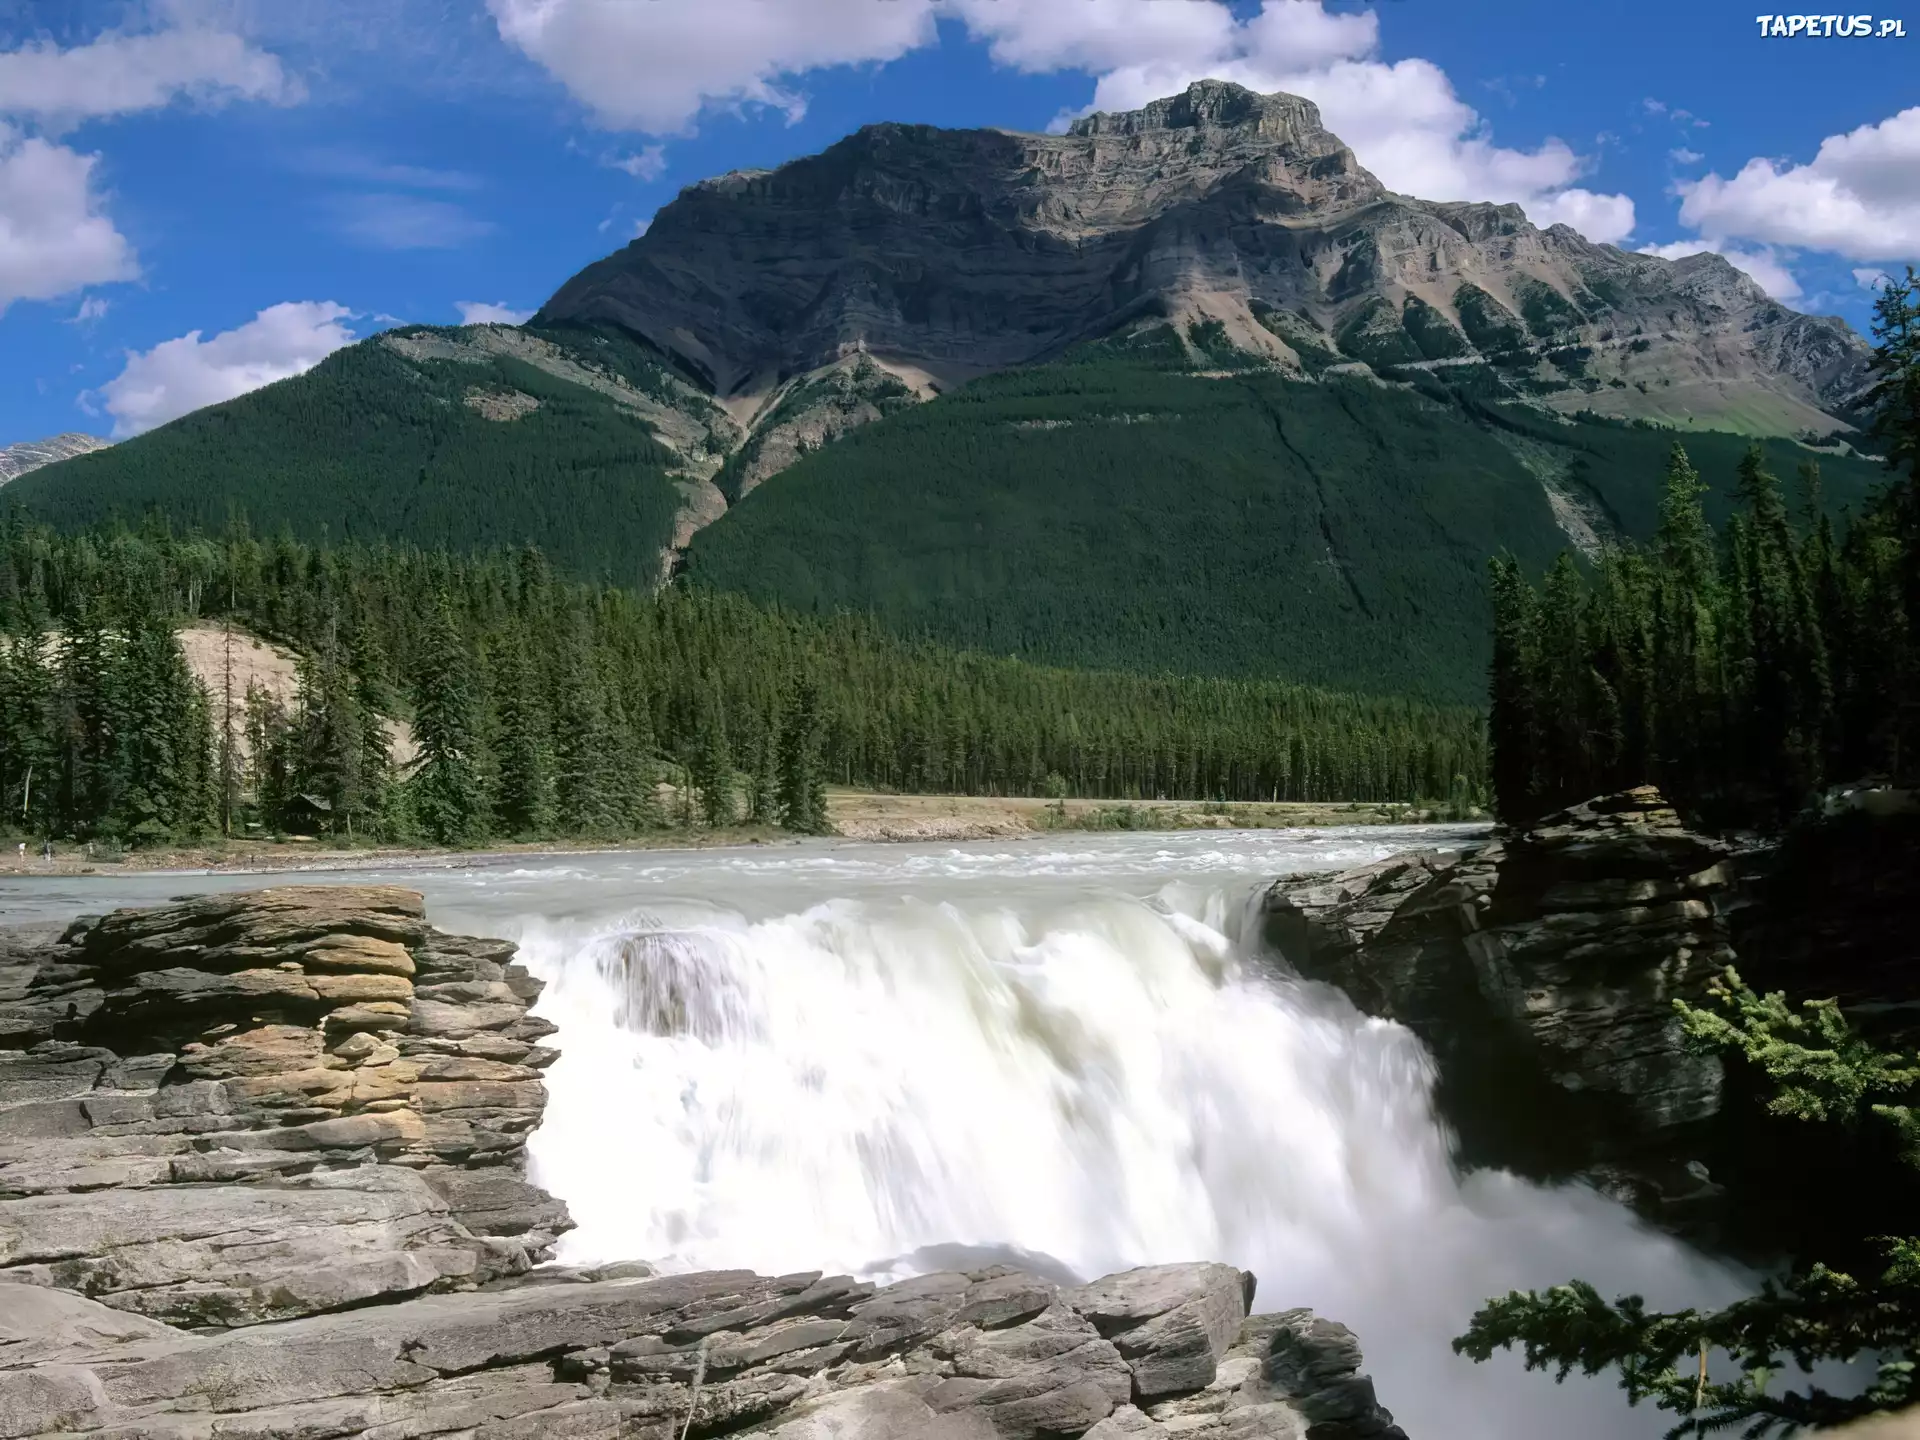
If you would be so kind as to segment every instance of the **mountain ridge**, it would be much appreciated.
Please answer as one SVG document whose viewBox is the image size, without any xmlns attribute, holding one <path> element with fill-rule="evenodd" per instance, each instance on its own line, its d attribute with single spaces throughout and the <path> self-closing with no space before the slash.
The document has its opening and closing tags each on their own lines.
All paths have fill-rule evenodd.
<svg viewBox="0 0 1920 1440">
<path fill-rule="evenodd" d="M 773 170 L 737 171 L 687 185 L 631 244 L 572 276 L 539 311 L 535 324 L 612 324 L 640 337 L 705 387 L 745 430 L 779 404 L 785 389 L 858 353 L 926 399 L 993 370 L 1046 361 L 1135 324 L 1216 325 L 1235 351 L 1308 378 L 1333 362 L 1385 370 L 1486 363 L 1515 394 L 1557 409 L 1713 423 L 1765 434 L 1844 430 L 1863 381 L 1868 346 L 1839 319 L 1794 313 L 1716 254 L 1671 261 L 1590 242 L 1566 225 L 1534 227 L 1518 205 L 1427 201 L 1386 190 L 1302 98 L 1204 80 L 1136 111 L 1094 113 L 1061 135 L 879 123 Z"/>
</svg>

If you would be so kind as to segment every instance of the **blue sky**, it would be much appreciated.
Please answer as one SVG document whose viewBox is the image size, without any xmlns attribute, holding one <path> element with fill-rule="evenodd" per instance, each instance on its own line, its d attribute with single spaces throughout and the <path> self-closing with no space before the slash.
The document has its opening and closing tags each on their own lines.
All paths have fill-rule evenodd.
<svg viewBox="0 0 1920 1440">
<path fill-rule="evenodd" d="M 0 0 L 0 444 L 75 429 L 122 436 L 313 363 L 335 346 L 397 321 L 456 323 L 473 303 L 529 312 L 578 267 L 626 242 L 684 183 L 731 168 L 778 165 L 878 119 L 1045 130 L 1088 108 L 1127 108 L 1207 74 L 1305 94 L 1389 186 L 1433 199 L 1508 199 L 1623 247 L 1719 248 L 1790 304 L 1865 324 L 1873 273 L 1920 257 L 1920 3 L 1873 16 L 1904 21 L 1909 37 L 1762 36 L 1753 5 L 1707 0 L 1577 7 L 1499 0 L 1025 0 Z"/>
</svg>

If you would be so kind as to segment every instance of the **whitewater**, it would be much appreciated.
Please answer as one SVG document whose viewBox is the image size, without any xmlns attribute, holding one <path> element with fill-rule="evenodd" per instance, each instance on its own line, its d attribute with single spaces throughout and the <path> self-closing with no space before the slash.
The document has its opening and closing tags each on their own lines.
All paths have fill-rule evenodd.
<svg viewBox="0 0 1920 1440">
<path fill-rule="evenodd" d="M 1461 1173 L 1432 1102 L 1434 1065 L 1403 1027 L 1364 1016 L 1331 988 L 1297 979 L 1259 943 L 1258 894 L 1276 874 L 1358 865 L 1414 844 L 1466 844 L 1466 829 L 1349 830 L 1080 836 L 943 846 L 811 845 L 549 859 L 352 874 L 421 888 L 441 928 L 511 937 L 547 988 L 536 1010 L 558 1025 L 548 1111 L 530 1146 L 534 1179 L 567 1202 L 578 1226 L 562 1240 L 563 1263 L 646 1259 L 665 1269 L 827 1270 L 881 1279 L 1005 1260 L 1066 1281 L 1161 1261 L 1220 1260 L 1255 1272 L 1257 1310 L 1309 1306 L 1358 1332 L 1381 1398 L 1414 1440 L 1608 1440 L 1663 1432 L 1659 1415 L 1629 1408 L 1611 1381 L 1526 1374 L 1512 1355 L 1476 1367 L 1448 1345 L 1485 1298 L 1578 1276 L 1662 1306 L 1725 1303 L 1752 1279 L 1643 1226 L 1626 1209 L 1582 1187 L 1542 1187 L 1499 1172 Z M 254 888 L 262 879 L 166 876 L 114 880 L 108 903 L 144 903 L 196 889 Z M 54 914 L 78 891 L 97 910 L 106 887 L 46 881 L 36 901 Z"/>
</svg>

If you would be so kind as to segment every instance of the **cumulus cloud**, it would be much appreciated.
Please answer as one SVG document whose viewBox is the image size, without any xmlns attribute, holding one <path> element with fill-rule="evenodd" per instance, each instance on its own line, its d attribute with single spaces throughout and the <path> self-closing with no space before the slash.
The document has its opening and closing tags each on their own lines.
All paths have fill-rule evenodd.
<svg viewBox="0 0 1920 1440">
<path fill-rule="evenodd" d="M 487 0 L 502 36 L 544 66 L 607 125 L 659 134 L 684 133 L 708 105 L 767 104 L 797 117 L 805 108 L 796 78 L 824 66 L 890 60 L 935 40 L 938 17 L 961 22 L 998 64 L 1026 72 L 1081 71 L 1097 76 L 1094 109 L 1126 109 L 1177 92 L 1197 78 L 1222 78 L 1262 91 L 1289 90 L 1318 102 L 1328 123 L 1388 186 L 1432 199 L 1516 201 L 1601 241 L 1623 240 L 1634 227 L 1631 200 L 1576 188 L 1588 164 L 1559 140 L 1523 151 L 1494 145 L 1480 116 L 1458 97 L 1443 71 L 1423 59 L 1381 62 L 1376 15 L 1332 13 L 1318 0 L 1265 0 L 1258 12 L 1240 18 L 1221 0 L 860 0 L 821 0 L 802 8 L 774 0 L 709 0 L 700 6 L 631 4 L 626 0 Z"/>
<path fill-rule="evenodd" d="M 533 316 L 534 311 L 514 309 L 501 302 L 455 301 L 454 305 L 461 317 L 461 325 L 491 324 L 515 326 L 523 324 Z"/>
<path fill-rule="evenodd" d="M 85 45 L 64 49 L 43 41 L 0 54 L 0 111 L 56 125 L 162 107 L 180 96 L 208 104 L 237 99 L 289 102 L 301 98 L 301 86 L 285 72 L 278 58 L 251 45 L 239 35 L 212 28 L 174 28 L 139 34 L 107 33 Z"/>
<path fill-rule="evenodd" d="M 115 439 L 137 434 L 205 406 L 224 401 L 308 369 L 356 337 L 340 322 L 354 317 L 347 308 L 331 302 L 281 302 L 258 312 L 253 320 L 205 340 L 198 329 L 142 352 L 128 352 L 124 369 L 97 393 L 112 418 Z"/>
<path fill-rule="evenodd" d="M 1798 166 L 1755 157 L 1730 179 L 1714 173 L 1682 187 L 1681 219 L 1701 232 L 1772 244 L 1824 250 L 1862 261 L 1906 260 L 1920 255 L 1920 105 L 1881 121 L 1824 140 L 1812 162 Z"/>
<path fill-rule="evenodd" d="M 1718 253 L 1737 269 L 1748 275 L 1771 297 L 1784 302 L 1801 296 L 1804 290 L 1788 269 L 1783 258 L 1770 248 L 1746 249 L 1716 240 L 1683 240 L 1659 245 L 1641 247 L 1639 253 L 1675 260 L 1703 253 Z"/>
<path fill-rule="evenodd" d="M 134 279 L 139 271 L 132 246 L 104 213 L 92 180 L 99 159 L 38 137 L 22 138 L 0 122 L 0 314 L 15 300 L 49 300 L 92 285 Z"/>
<path fill-rule="evenodd" d="M 704 0 L 699 4 L 653 4 L 619 0 L 487 0 L 501 37 L 537 61 L 607 125 L 660 134 L 679 133 L 708 105 L 760 104 L 800 117 L 806 102 L 786 81 L 806 71 L 833 66 L 894 59 L 934 39 L 933 0 L 812 0 Z"/>
</svg>

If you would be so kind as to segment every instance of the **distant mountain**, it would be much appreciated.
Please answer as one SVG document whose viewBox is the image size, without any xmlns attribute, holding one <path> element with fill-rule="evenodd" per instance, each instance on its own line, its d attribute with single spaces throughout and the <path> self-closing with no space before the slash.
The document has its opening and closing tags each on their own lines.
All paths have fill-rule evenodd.
<svg viewBox="0 0 1920 1440">
<path fill-rule="evenodd" d="M 648 341 L 712 393 L 742 427 L 756 428 L 817 373 L 863 355 L 921 398 L 987 372 L 1059 358 L 1077 344 L 1169 321 L 1199 367 L 1223 348 L 1305 378 L 1355 362 L 1381 371 L 1486 366 L 1510 392 L 1554 407 L 1774 434 L 1841 429 L 1861 386 L 1868 347 L 1843 321 L 1794 313 L 1714 254 L 1672 261 L 1590 243 L 1564 224 L 1538 230 L 1516 205 L 1430 202 L 1388 192 L 1301 98 L 1207 80 L 1135 112 L 1089 115 L 1060 136 L 880 123 L 775 171 L 738 171 L 685 188 L 632 244 L 574 276 L 542 309 L 535 323 L 615 325 Z"/>
<path fill-rule="evenodd" d="M 4 484 L 38 468 L 79 455 L 106 448 L 111 443 L 88 434 L 72 432 L 37 441 L 23 442 L 0 448 L 0 484 Z"/>
<path fill-rule="evenodd" d="M 673 573 L 807 611 L 870 610 L 905 632 L 1061 664 L 1292 678 L 1332 686 L 1477 700 L 1486 650 L 1485 560 L 1502 549 L 1541 567 L 1561 548 L 1651 534 L 1664 454 L 1680 426 L 1721 512 L 1744 437 L 1762 435 L 1781 475 L 1818 458 L 1831 505 L 1857 504 L 1881 475 L 1846 444 L 1868 348 L 1843 322 L 1788 311 L 1714 255 L 1673 262 L 1590 244 L 1564 225 L 1539 230 L 1514 206 L 1431 203 L 1386 192 L 1301 99 L 1207 81 L 1134 113 L 1091 116 L 1060 136 L 880 124 L 776 171 L 733 174 L 688 187 L 635 242 L 568 280 L 527 327 L 401 328 L 341 350 L 310 372 L 16 482 L 8 495 L 66 527 L 153 510 L 212 529 L 243 511 L 256 527 L 468 547 L 532 543 L 573 574 L 649 584 Z"/>
</svg>

